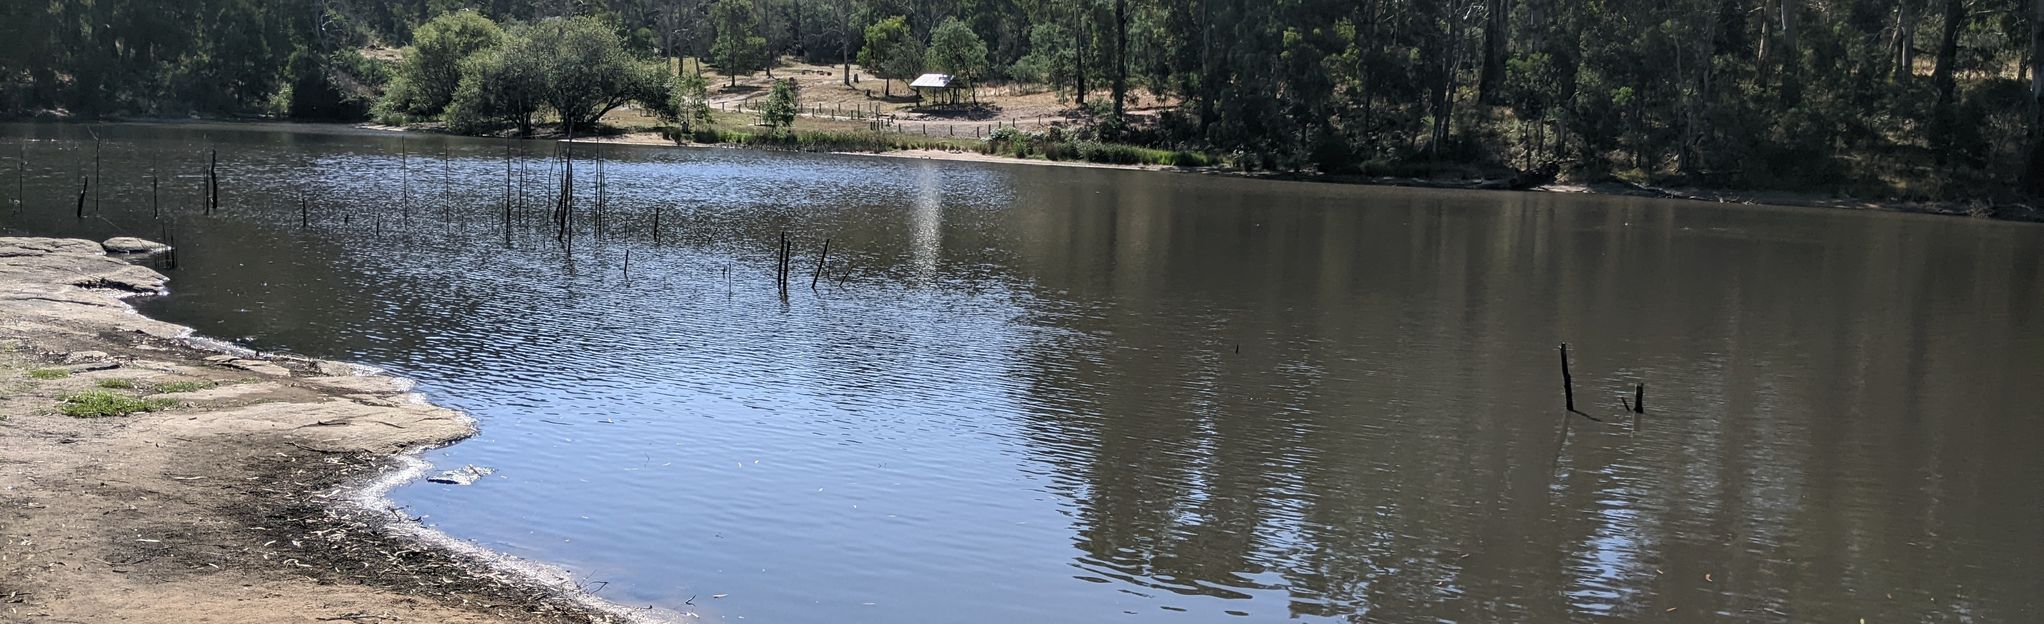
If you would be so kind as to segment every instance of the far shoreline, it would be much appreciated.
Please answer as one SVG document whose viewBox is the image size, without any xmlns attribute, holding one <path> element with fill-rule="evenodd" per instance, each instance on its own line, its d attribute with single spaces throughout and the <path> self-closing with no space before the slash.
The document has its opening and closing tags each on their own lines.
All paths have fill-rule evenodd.
<svg viewBox="0 0 2044 624">
<path fill-rule="evenodd" d="M 301 128 L 347 130 L 368 134 L 415 134 L 484 140 L 546 141 L 648 147 L 711 149 L 741 149 L 762 152 L 800 152 L 904 159 L 1211 175 L 1270 181 L 1451 190 L 1577 194 L 1694 201 L 1699 203 L 1826 209 L 1971 218 L 2014 223 L 2044 223 L 2044 204 L 1979 200 L 1955 201 L 1922 201 L 1846 197 L 1816 192 L 1657 187 L 1619 181 L 1575 181 L 1551 183 L 1526 189 L 1481 189 L 1490 179 L 1434 179 L 1336 174 L 1245 171 L 1210 166 L 1193 168 L 1158 165 L 1131 165 L 999 156 L 963 150 L 910 149 L 882 151 L 838 151 L 778 149 L 756 146 L 672 141 L 655 132 L 636 130 L 567 139 L 559 136 L 491 137 L 458 134 L 424 128 L 392 126 L 366 122 L 329 122 L 229 117 L 177 117 L 173 118 L 129 118 L 97 121 L 24 118 L 5 120 L 0 123 L 80 125 L 107 124 L 146 126 L 210 125 L 251 127 L 266 126 L 285 131 Z"/>
<path fill-rule="evenodd" d="M 1428 189 L 1575 194 L 1692 201 L 1704 203 L 1862 211 L 1974 218 L 2015 223 L 2044 223 L 2044 206 L 2016 203 L 1933 201 L 1845 198 L 1811 192 L 1783 191 L 1739 191 L 1686 188 L 1663 188 L 1616 181 L 1598 182 L 1556 182 L 1525 189 L 1489 189 L 1479 187 L 1492 179 L 1454 180 L 1367 176 L 1351 174 L 1295 173 L 1242 171 L 1218 167 L 1175 167 L 1163 165 L 1118 164 L 1001 156 L 963 150 L 905 149 L 884 151 L 809 151 L 813 153 L 904 159 L 1211 175 L 1273 181 Z M 706 149 L 716 148 L 776 152 L 802 152 L 751 146 L 670 141 L 656 132 L 628 131 L 619 134 L 576 137 L 572 143 Z M 492 138 L 374 124 L 354 124 L 355 128 L 372 132 L 419 133 L 482 139 Z M 517 140 L 564 141 L 562 137 L 536 136 Z"/>
</svg>

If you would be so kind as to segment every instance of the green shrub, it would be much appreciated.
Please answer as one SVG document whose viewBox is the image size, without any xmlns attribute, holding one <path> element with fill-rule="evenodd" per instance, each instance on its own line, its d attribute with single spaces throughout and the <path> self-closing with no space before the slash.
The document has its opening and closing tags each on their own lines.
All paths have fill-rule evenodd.
<svg viewBox="0 0 2044 624">
<path fill-rule="evenodd" d="M 177 393 L 190 392 L 212 388 L 216 386 L 215 382 L 203 380 L 179 381 L 160 384 L 155 387 L 157 393 Z"/>
<path fill-rule="evenodd" d="M 776 80 L 764 106 L 760 108 L 759 117 L 761 124 L 777 131 L 784 131 L 792 127 L 800 108 L 799 97 L 792 85 L 792 80 Z"/>
<path fill-rule="evenodd" d="M 159 411 L 175 406 L 175 402 L 161 399 L 143 399 L 103 390 L 75 394 L 65 397 L 60 407 L 61 412 L 68 416 L 79 418 L 91 418 L 124 416 L 139 412 Z"/>
<path fill-rule="evenodd" d="M 1081 161 L 1098 163 L 1131 165 L 1146 164 L 1181 167 L 1204 167 L 1216 164 L 1219 159 L 1197 152 L 1165 150 L 1115 143 L 1086 140 L 1074 140 L 1055 128 L 1039 133 L 1027 133 L 1014 128 L 1005 127 L 996 130 L 980 148 L 981 153 L 1023 158 L 1039 155 L 1053 161 Z"/>
<path fill-rule="evenodd" d="M 751 133 L 712 128 L 698 128 L 689 133 L 673 128 L 662 129 L 663 137 L 679 142 L 684 138 L 700 144 L 731 144 L 773 149 L 819 152 L 881 152 L 920 149 L 948 149 L 953 146 L 941 141 L 929 140 L 892 133 L 868 131 L 797 131 Z"/>
<path fill-rule="evenodd" d="M 396 112 L 425 118 L 437 116 L 450 104 L 463 77 L 461 64 L 472 55 L 499 47 L 506 38 L 504 31 L 493 21 L 474 11 L 454 11 L 439 15 L 416 28 L 412 33 L 413 41 L 388 84 L 384 97 L 376 106 L 376 116 L 381 123 Z"/>
</svg>

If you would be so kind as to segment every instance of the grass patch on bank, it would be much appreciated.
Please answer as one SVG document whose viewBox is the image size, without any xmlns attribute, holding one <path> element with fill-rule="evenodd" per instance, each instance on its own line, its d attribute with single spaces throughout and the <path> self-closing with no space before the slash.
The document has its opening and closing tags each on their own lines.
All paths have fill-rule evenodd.
<svg viewBox="0 0 2044 624">
<path fill-rule="evenodd" d="M 60 410 L 64 415 L 79 418 L 96 418 L 126 416 L 134 413 L 158 411 L 174 407 L 176 402 L 163 399 L 144 399 L 108 391 L 101 390 L 78 393 L 64 397 Z"/>
<path fill-rule="evenodd" d="M 66 378 L 70 376 L 70 372 L 68 370 L 56 368 L 41 368 L 28 371 L 28 375 L 31 379 L 40 380 L 53 380 Z"/>
<path fill-rule="evenodd" d="M 809 129 L 797 128 L 777 131 L 754 127 L 736 127 L 720 124 L 698 128 L 687 132 L 671 127 L 658 130 L 664 137 L 674 142 L 710 145 L 733 145 L 759 148 L 814 152 L 880 153 L 905 150 L 963 150 L 1001 157 L 1123 165 L 1151 165 L 1192 168 L 1220 165 L 1221 159 L 1203 153 L 1070 138 L 1062 133 L 1022 133 L 1011 128 L 998 131 L 989 139 L 923 136 L 899 132 L 864 129 Z"/>
<path fill-rule="evenodd" d="M 725 144 L 774 149 L 816 152 L 880 152 L 923 149 L 940 150 L 958 148 L 954 143 L 888 132 L 849 130 L 828 130 L 744 131 L 710 126 L 685 133 L 673 129 L 663 130 L 663 134 L 671 140 L 714 145 Z"/>
<path fill-rule="evenodd" d="M 132 380 L 115 378 L 117 379 L 102 379 L 95 383 L 97 387 L 105 389 L 133 390 L 139 386 Z"/>
<path fill-rule="evenodd" d="M 160 384 L 155 387 L 156 392 L 165 394 L 191 392 L 213 388 L 218 384 L 212 381 L 200 380 L 193 381 L 177 381 Z"/>
<path fill-rule="evenodd" d="M 982 153 L 1015 158 L 1041 158 L 1054 161 L 1075 161 L 1104 164 L 1131 165 L 1153 165 L 1190 168 L 1211 166 L 1221 163 L 1220 159 L 1200 152 L 1163 149 L 1077 138 L 1058 129 L 1044 132 L 1024 132 L 1014 128 L 1003 128 L 995 131 L 979 148 Z"/>
</svg>

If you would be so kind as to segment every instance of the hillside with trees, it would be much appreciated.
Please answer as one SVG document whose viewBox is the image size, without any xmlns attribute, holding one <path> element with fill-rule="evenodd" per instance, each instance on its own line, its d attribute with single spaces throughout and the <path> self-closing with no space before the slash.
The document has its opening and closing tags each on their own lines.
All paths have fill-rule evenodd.
<svg viewBox="0 0 2044 624">
<path fill-rule="evenodd" d="M 481 0 L 25 0 L 0 6 L 0 112 L 80 118 L 221 115 L 357 121 L 374 115 L 443 121 L 460 132 L 531 132 L 544 123 L 587 124 L 625 102 L 639 102 L 665 119 L 699 118 L 704 84 L 677 80 L 667 58 L 702 58 L 735 85 L 739 76 L 773 71 L 777 59 L 843 67 L 843 82 L 945 70 L 985 84 L 1028 83 L 1056 91 L 1068 105 L 1065 115 L 1088 138 L 1221 155 L 1244 169 L 1417 174 L 1466 166 L 1525 170 L 1551 163 L 1583 179 L 1612 178 L 1713 187 L 1815 190 L 1901 198 L 2011 197 L 2044 192 L 2044 0 L 1674 0 L 1654 3 L 1581 0 Z M 889 82 L 876 97 L 899 95 Z"/>
</svg>

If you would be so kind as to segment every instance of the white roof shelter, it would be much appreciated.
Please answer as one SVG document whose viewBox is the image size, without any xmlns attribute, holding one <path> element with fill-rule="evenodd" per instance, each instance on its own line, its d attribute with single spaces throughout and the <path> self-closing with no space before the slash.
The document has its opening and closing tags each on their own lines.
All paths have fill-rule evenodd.
<svg viewBox="0 0 2044 624">
<path fill-rule="evenodd" d="M 953 87 L 954 79 L 952 75 L 931 73 L 919 76 L 909 86 L 914 89 L 948 89 Z"/>
</svg>

